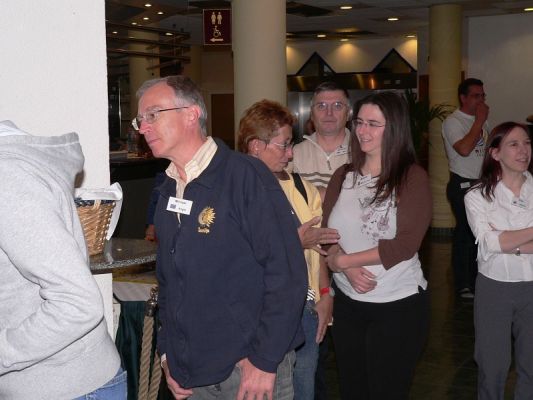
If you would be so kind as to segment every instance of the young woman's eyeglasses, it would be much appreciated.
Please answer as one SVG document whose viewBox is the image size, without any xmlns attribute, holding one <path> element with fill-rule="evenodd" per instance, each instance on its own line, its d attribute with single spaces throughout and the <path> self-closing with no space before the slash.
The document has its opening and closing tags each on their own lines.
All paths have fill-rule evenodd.
<svg viewBox="0 0 533 400">
<path fill-rule="evenodd" d="M 132 120 L 132 125 L 135 130 L 140 130 L 140 127 L 143 120 L 149 124 L 153 123 L 158 119 L 159 113 L 167 111 L 189 108 L 189 106 L 181 106 L 183 107 L 178 107 L 163 109 L 157 109 L 145 112 L 145 113 L 138 116 Z"/>
<path fill-rule="evenodd" d="M 339 112 L 345 109 L 346 105 L 345 103 L 339 102 L 328 103 L 324 102 L 318 102 L 313 105 L 313 106 L 317 111 L 324 112 L 328 110 L 328 108 L 332 110 L 332 111 Z"/>
<path fill-rule="evenodd" d="M 356 119 L 353 121 L 356 127 L 357 128 L 361 128 L 366 125 L 367 127 L 371 129 L 375 129 L 383 127 L 387 124 L 384 123 L 382 124 L 376 121 L 365 121 L 361 119 Z"/>
</svg>

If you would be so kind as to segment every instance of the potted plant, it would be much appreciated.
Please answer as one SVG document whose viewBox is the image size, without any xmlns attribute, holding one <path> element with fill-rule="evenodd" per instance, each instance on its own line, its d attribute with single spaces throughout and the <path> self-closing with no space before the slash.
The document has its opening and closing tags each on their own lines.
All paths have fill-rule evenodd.
<svg viewBox="0 0 533 400">
<path fill-rule="evenodd" d="M 429 125 L 432 120 L 436 118 L 442 121 L 453 111 L 453 106 L 443 103 L 430 106 L 428 98 L 419 99 L 412 89 L 406 89 L 404 94 L 409 106 L 412 139 L 418 159 L 421 165 L 427 169 L 428 163 L 428 149 Z"/>
</svg>

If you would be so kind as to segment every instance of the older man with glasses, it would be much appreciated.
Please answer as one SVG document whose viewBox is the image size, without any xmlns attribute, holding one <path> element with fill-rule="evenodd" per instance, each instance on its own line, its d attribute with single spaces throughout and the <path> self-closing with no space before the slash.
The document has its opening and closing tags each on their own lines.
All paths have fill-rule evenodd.
<svg viewBox="0 0 533 400">
<path fill-rule="evenodd" d="M 154 155 L 171 161 L 165 180 L 159 188 L 159 197 L 155 214 L 155 225 L 158 242 L 157 271 L 161 328 L 158 333 L 158 346 L 168 387 L 176 399 L 293 399 L 292 366 L 294 362 L 294 349 L 304 341 L 300 321 L 307 290 L 306 265 L 291 208 L 275 177 L 261 161 L 232 151 L 222 143 L 206 135 L 207 114 L 204 102 L 196 85 L 184 75 L 146 81 L 138 92 L 140 113 L 132 123 L 145 138 Z"/>
<path fill-rule="evenodd" d="M 325 190 L 331 177 L 337 168 L 349 162 L 349 150 L 350 132 L 346 127 L 351 115 L 351 105 L 348 92 L 336 83 L 330 81 L 322 83 L 316 87 L 310 104 L 311 110 L 310 118 L 316 131 L 310 135 L 305 135 L 302 142 L 294 146 L 293 153 L 292 170 L 317 187 L 323 200 Z M 315 399 L 327 400 L 327 390 L 325 380 L 325 365 L 328 353 L 328 335 L 321 343 L 315 386 Z M 317 303 L 317 311 L 323 315 L 322 321 L 327 322 L 331 320 L 332 304 L 331 298 L 335 292 L 329 287 L 320 288 L 321 294 L 330 294 L 330 296 L 322 296 L 325 300 Z M 328 281 L 327 276 L 323 276 L 321 281 Z M 321 332 L 323 326 L 318 328 Z"/>
<path fill-rule="evenodd" d="M 348 162 L 349 132 L 346 126 L 351 114 L 351 107 L 348 92 L 334 82 L 324 82 L 315 89 L 311 102 L 311 120 L 316 131 L 310 135 L 305 135 L 302 142 L 294 146 L 293 171 L 298 173 L 305 179 L 311 182 L 320 190 L 324 191 L 334 171 L 342 165 Z"/>
</svg>

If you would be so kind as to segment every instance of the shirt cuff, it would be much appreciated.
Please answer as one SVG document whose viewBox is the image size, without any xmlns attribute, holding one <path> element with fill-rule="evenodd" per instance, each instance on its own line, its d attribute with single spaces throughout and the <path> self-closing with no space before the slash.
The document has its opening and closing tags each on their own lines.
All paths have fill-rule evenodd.
<svg viewBox="0 0 533 400">
<path fill-rule="evenodd" d="M 491 232 L 486 232 L 482 239 L 478 244 L 480 247 L 479 253 L 484 261 L 488 260 L 493 254 L 498 253 L 502 253 L 501 246 L 499 240 L 499 236 L 503 231 L 489 231 Z"/>
</svg>

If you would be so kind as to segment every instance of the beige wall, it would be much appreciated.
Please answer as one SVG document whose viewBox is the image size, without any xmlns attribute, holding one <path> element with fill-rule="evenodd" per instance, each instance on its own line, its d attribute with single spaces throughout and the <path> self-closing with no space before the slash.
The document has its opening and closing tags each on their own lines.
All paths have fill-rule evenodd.
<svg viewBox="0 0 533 400">
<path fill-rule="evenodd" d="M 58 135 L 73 131 L 79 134 L 85 158 L 85 178 L 82 186 L 101 187 L 109 185 L 107 94 L 107 85 L 104 0 L 52 0 L 44 2 L 29 0 L 3 0 L 0 15 L 0 24 L 3 33 L 0 37 L 0 52 L 2 60 L 0 70 L 0 119 L 10 119 L 23 129 L 34 135 Z"/>
<path fill-rule="evenodd" d="M 417 69 L 417 39 L 393 38 L 391 39 L 377 39 L 355 40 L 347 42 L 328 41 L 296 42 L 288 42 L 286 50 L 287 52 L 287 74 L 295 74 L 315 51 L 337 72 L 369 72 L 385 57 L 390 50 L 394 48 L 413 68 Z"/>
<path fill-rule="evenodd" d="M 336 72 L 364 72 L 372 70 L 387 54 L 392 48 L 396 49 L 413 67 L 417 68 L 417 39 L 372 39 L 343 43 L 331 41 L 322 42 L 289 43 L 286 48 L 288 74 L 295 74 L 316 50 Z M 230 46 L 205 47 L 195 46 L 191 52 L 193 61 L 185 67 L 184 73 L 197 81 L 201 87 L 205 99 L 209 114 L 211 114 L 211 103 L 210 98 L 212 94 L 234 93 L 233 60 Z M 211 122 L 209 121 L 208 129 L 211 133 Z"/>
<path fill-rule="evenodd" d="M 508 120 L 512 120 L 524 123 L 526 117 L 533 114 L 533 13 L 518 14 L 488 17 L 469 18 L 468 65 L 466 71 L 466 76 L 479 78 L 484 82 L 487 95 L 487 102 L 490 107 L 489 123 L 491 127 Z"/>
</svg>

